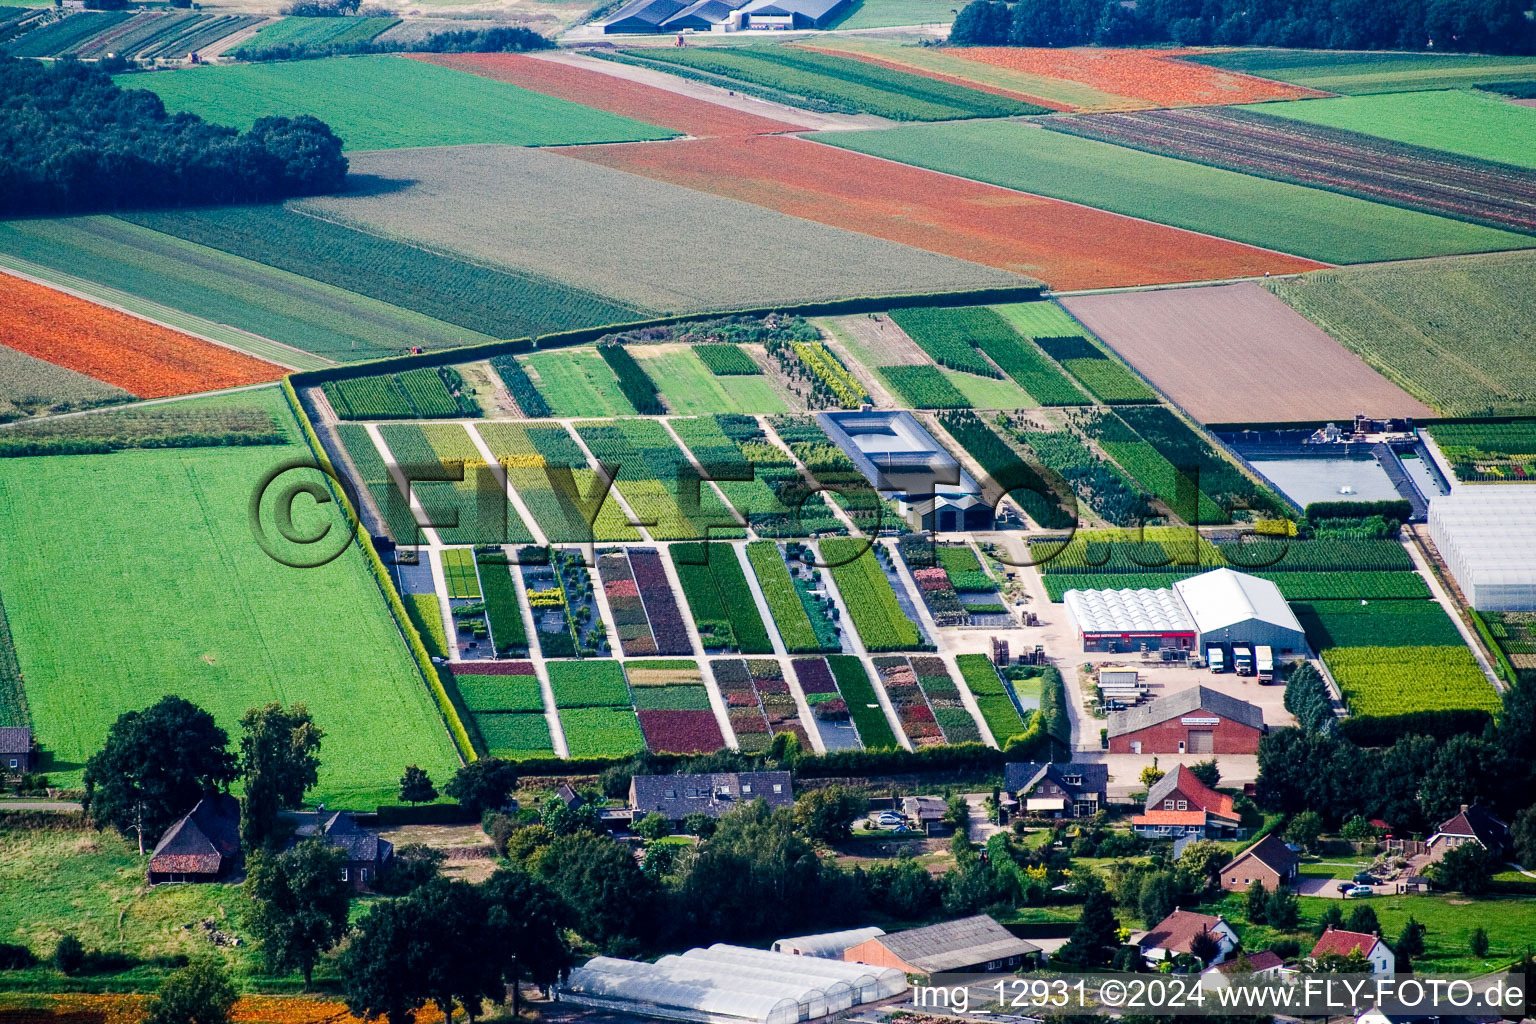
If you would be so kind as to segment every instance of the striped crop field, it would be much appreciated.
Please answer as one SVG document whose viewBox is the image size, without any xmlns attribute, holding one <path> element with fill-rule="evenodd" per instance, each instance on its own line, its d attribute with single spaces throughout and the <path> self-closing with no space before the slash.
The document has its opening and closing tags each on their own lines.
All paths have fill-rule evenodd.
<svg viewBox="0 0 1536 1024">
<path fill-rule="evenodd" d="M 1489 56 L 1441 53 L 1275 49 L 1264 48 L 1223 51 L 1186 56 L 1184 60 L 1345 95 L 1452 89 L 1493 82 L 1536 81 L 1536 58 L 1525 56 Z"/>
<path fill-rule="evenodd" d="M 619 170 L 753 204 L 1035 278 L 1064 289 L 1159 283 L 1306 270 L 1316 263 L 1133 220 L 895 163 L 967 161 L 965 150 L 973 141 L 991 142 L 1000 133 L 1018 132 L 1018 146 L 985 158 L 1004 179 L 1013 163 L 1028 160 L 1032 129 L 1009 122 L 912 126 L 875 132 L 818 133 L 817 140 L 887 158 L 881 161 L 782 136 L 686 140 L 664 146 L 580 147 L 567 154 Z M 975 178 L 969 167 L 938 167 Z M 995 141 L 1014 142 L 1006 133 Z"/>
</svg>

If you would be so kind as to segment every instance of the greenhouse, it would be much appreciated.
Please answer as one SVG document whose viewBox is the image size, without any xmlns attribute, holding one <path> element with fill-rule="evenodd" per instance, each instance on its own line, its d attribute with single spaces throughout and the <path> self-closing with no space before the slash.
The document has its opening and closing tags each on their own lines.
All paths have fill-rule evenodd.
<svg viewBox="0 0 1536 1024">
<path fill-rule="evenodd" d="M 886 934 L 882 928 L 874 926 L 780 939 L 773 943 L 772 949 L 776 952 L 838 960 L 842 959 L 845 950 L 865 941 Z"/>
<path fill-rule="evenodd" d="M 576 1004 L 631 1014 L 710 1024 L 790 1024 L 820 1018 L 905 989 L 907 980 L 901 972 L 808 957 L 721 945 L 664 957 L 654 964 L 599 956 L 572 972 L 559 989 L 561 999 Z"/>
<path fill-rule="evenodd" d="M 1458 485 L 1450 495 L 1432 498 L 1427 524 L 1433 541 L 1470 606 L 1481 611 L 1536 611 L 1536 487 L 1518 484 Z"/>
</svg>

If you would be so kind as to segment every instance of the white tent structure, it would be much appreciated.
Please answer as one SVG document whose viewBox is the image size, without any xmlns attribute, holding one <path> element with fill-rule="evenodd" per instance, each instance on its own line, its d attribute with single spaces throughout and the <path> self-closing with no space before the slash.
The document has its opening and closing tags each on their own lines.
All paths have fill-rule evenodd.
<svg viewBox="0 0 1536 1024">
<path fill-rule="evenodd" d="M 1536 487 L 1516 483 L 1457 486 L 1451 494 L 1432 498 L 1427 523 L 1434 543 L 1469 604 L 1480 611 L 1515 611 L 1536 610 Z"/>
<path fill-rule="evenodd" d="M 1195 624 L 1199 646 L 1214 642 L 1243 642 L 1286 651 L 1307 651 L 1307 645 L 1304 630 L 1276 584 L 1271 581 L 1227 568 L 1221 568 L 1176 582 L 1172 588 Z"/>
<path fill-rule="evenodd" d="M 648 963 L 597 956 L 573 972 L 558 989 L 561 1000 L 627 1014 L 710 1024 L 794 1024 L 841 1012 L 856 1005 L 905 991 L 907 979 L 900 971 L 718 944 L 707 949 L 695 949 Z"/>
<path fill-rule="evenodd" d="M 876 925 L 860 928 L 779 939 L 772 944 L 772 951 L 777 952 L 837 960 L 841 960 L 845 950 L 868 940 L 885 934 L 884 930 Z"/>
</svg>

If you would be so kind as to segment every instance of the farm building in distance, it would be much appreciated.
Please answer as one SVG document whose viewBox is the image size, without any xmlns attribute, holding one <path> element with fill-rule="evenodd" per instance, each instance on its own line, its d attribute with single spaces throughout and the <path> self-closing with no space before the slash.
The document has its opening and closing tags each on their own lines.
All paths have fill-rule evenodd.
<svg viewBox="0 0 1536 1024">
<path fill-rule="evenodd" d="M 1261 710 L 1257 706 L 1203 686 L 1195 686 L 1131 709 L 1109 713 L 1107 733 L 1110 753 L 1153 754 L 1255 754 L 1265 729 Z"/>
<path fill-rule="evenodd" d="M 878 925 L 811 935 L 778 939 L 774 942 L 772 948 L 774 952 L 841 960 L 845 951 L 853 946 L 886 933 Z"/>
<path fill-rule="evenodd" d="M 660 813 L 676 824 L 691 814 L 700 813 L 715 817 L 755 799 L 763 799 L 771 809 L 792 806 L 794 802 L 790 774 L 784 771 L 634 776 L 631 781 L 628 807 L 636 821 L 651 813 Z"/>
<path fill-rule="evenodd" d="M 209 792 L 191 810 L 168 828 L 152 851 L 147 872 L 147 880 L 151 885 L 170 882 L 213 882 L 227 877 L 240 861 L 241 849 L 239 834 L 240 812 L 239 801 L 232 795 Z"/>
<path fill-rule="evenodd" d="M 715 1024 L 798 1024 L 902 993 L 909 986 L 902 972 L 811 956 L 716 944 L 649 963 L 598 956 L 572 971 L 558 989 L 562 1001 L 625 1014 Z"/>
<path fill-rule="evenodd" d="M 1455 486 L 1451 494 L 1432 498 L 1427 521 L 1431 537 L 1470 606 L 1481 611 L 1536 611 L 1536 488 L 1524 485 Z"/>
<path fill-rule="evenodd" d="M 981 486 L 927 431 L 909 411 L 881 412 L 819 412 L 816 418 L 830 439 L 842 449 L 876 490 L 897 502 L 898 510 L 913 530 L 946 532 L 988 530 L 994 527 L 994 509 L 983 497 Z"/>
<path fill-rule="evenodd" d="M 601 25 L 605 34 L 635 34 L 698 31 L 726 32 L 753 29 L 807 29 L 824 28 L 841 14 L 852 0 L 696 0 L 690 3 L 683 0 L 629 0 Z"/>
<path fill-rule="evenodd" d="M 1270 647 L 1276 651 L 1305 651 L 1307 647 L 1303 629 L 1275 583 L 1223 567 L 1176 583 L 1170 588 L 1129 590 L 1068 590 L 1062 599 L 1075 625 L 1084 651 L 1122 652 L 1173 648 L 1203 650 L 1207 645 L 1236 643 Z"/>
<path fill-rule="evenodd" d="M 905 975 L 929 976 L 948 972 L 982 973 L 1011 972 L 1039 958 L 1040 948 L 1015 936 L 989 916 L 979 915 L 875 937 L 850 948 L 844 953 L 844 960 L 899 970 Z"/>
</svg>

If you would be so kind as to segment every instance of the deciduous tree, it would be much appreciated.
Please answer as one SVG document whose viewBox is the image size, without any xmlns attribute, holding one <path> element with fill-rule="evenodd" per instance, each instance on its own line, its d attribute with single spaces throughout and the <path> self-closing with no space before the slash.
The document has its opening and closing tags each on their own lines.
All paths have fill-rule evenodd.
<svg viewBox="0 0 1536 1024">
<path fill-rule="evenodd" d="M 341 874 L 347 859 L 344 851 L 312 837 L 280 853 L 257 849 L 248 858 L 244 890 L 250 901 L 245 912 L 246 925 L 261 946 L 268 974 L 298 969 L 302 975 L 306 992 L 310 987 L 314 965 L 322 953 L 336 945 L 346 931 L 351 891 Z"/>
<path fill-rule="evenodd" d="M 406 768 L 400 782 L 399 797 L 401 801 L 412 805 L 431 802 L 437 798 L 439 794 L 428 773 L 414 763 Z"/>
<path fill-rule="evenodd" d="M 513 1016 L 519 1013 L 520 985 L 524 980 L 547 990 L 571 962 L 571 952 L 564 933 L 572 918 L 570 910 L 548 886 L 520 868 L 503 867 L 497 870 L 484 885 L 483 893 L 487 906 L 488 935 L 499 959 L 502 976 L 511 988 Z"/>
<path fill-rule="evenodd" d="M 296 809 L 301 805 L 305 792 L 318 782 L 319 752 L 324 733 L 316 724 L 304 704 L 296 703 L 285 709 L 278 703 L 273 703 L 249 709 L 241 718 L 240 771 L 244 787 L 241 828 L 243 844 L 252 850 L 271 838 L 280 811 Z"/>
<path fill-rule="evenodd" d="M 203 957 L 168 975 L 149 1004 L 142 1024 L 227 1024 L 238 995 L 222 965 L 211 957 Z"/>
<path fill-rule="evenodd" d="M 515 764 L 496 758 L 489 757 L 470 762 L 459 769 L 444 789 L 446 795 L 457 801 L 468 811 L 478 817 L 488 810 L 497 810 L 505 806 L 518 781 L 518 772 Z"/>
</svg>

